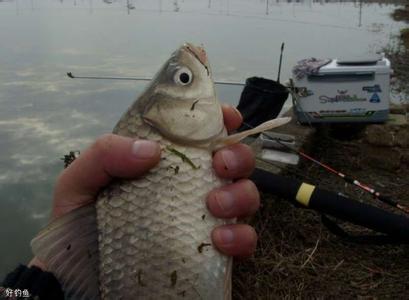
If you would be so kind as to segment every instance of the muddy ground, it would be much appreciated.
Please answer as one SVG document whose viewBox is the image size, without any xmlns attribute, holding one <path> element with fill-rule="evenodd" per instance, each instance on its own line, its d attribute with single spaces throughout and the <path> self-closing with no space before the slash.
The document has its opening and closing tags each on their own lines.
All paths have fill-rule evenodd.
<svg viewBox="0 0 409 300">
<path fill-rule="evenodd" d="M 409 299 L 409 245 L 375 245 L 355 244 L 344 240 L 333 234 L 322 224 L 320 215 L 313 211 L 295 207 L 287 201 L 264 193 L 262 197 L 262 208 L 250 222 L 254 225 L 259 235 L 259 244 L 255 255 L 249 260 L 235 262 L 233 277 L 233 299 L 275 299 L 314 298 L 325 299 L 329 298 L 344 299 Z M 409 205 L 409 125 L 373 125 L 357 129 L 349 128 L 344 130 L 353 131 L 353 134 L 339 136 L 339 129 L 318 128 L 307 148 L 310 154 L 338 169 L 376 187 L 404 204 Z M 394 212 L 398 212 L 374 199 L 369 195 L 308 161 L 303 161 L 299 166 L 285 171 L 286 176 L 301 179 L 325 189 L 342 193 L 350 197 Z M 386 55 L 391 59 L 395 71 L 394 88 L 409 94 L 408 82 L 409 78 L 409 33 L 403 33 L 397 47 L 390 48 Z M 394 14 L 394 17 L 409 21 L 409 4 Z M 358 227 L 344 223 L 342 227 L 356 234 L 368 232 Z M 406 118 L 409 107 L 404 105 L 398 109 L 393 110 Z"/>
</svg>

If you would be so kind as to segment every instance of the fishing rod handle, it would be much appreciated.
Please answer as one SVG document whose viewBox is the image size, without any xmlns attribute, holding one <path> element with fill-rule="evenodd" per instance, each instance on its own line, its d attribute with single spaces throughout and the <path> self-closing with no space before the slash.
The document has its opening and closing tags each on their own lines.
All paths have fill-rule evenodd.
<svg viewBox="0 0 409 300">
<path fill-rule="evenodd" d="M 250 178 L 256 185 L 260 191 L 272 194 L 291 201 L 293 203 L 303 207 L 313 209 L 321 213 L 329 215 L 388 235 L 404 242 L 409 242 L 409 218 L 402 215 L 395 214 L 367 204 L 354 200 L 333 192 L 318 188 L 312 185 L 303 182 L 299 180 L 289 178 L 274 174 L 260 169 L 256 169 Z"/>
</svg>

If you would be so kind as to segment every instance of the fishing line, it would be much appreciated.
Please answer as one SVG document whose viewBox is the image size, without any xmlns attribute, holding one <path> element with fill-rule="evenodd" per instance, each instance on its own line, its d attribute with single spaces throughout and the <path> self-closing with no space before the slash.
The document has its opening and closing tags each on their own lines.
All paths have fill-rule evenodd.
<svg viewBox="0 0 409 300">
<path fill-rule="evenodd" d="M 282 41 L 280 52 L 279 66 L 278 68 L 277 83 L 280 83 L 280 79 L 281 69 L 283 54 L 284 48 L 285 43 L 283 42 Z M 267 2 L 268 4 L 268 1 Z"/>
<path fill-rule="evenodd" d="M 312 162 L 321 167 L 330 173 L 334 174 L 341 178 L 346 182 L 354 185 L 358 187 L 368 193 L 372 195 L 374 198 L 379 200 L 408 214 L 409 214 L 409 208 L 392 199 L 389 197 L 382 194 L 373 188 L 368 185 L 363 183 L 356 179 L 343 173 L 338 171 L 329 165 L 322 162 L 312 157 L 300 150 L 295 149 L 285 144 L 281 138 L 274 137 L 264 132 L 260 133 L 271 139 L 275 141 L 287 149 L 299 155 L 305 159 Z M 242 123 L 249 128 L 254 128 L 253 126 L 245 122 Z"/>
<path fill-rule="evenodd" d="M 69 78 L 76 79 L 92 79 L 113 80 L 120 80 L 147 81 L 151 81 L 152 79 L 153 78 L 145 77 L 116 77 L 106 76 L 108 77 L 102 76 L 77 76 L 72 73 L 72 72 L 68 72 L 66 73 Z M 245 84 L 240 82 L 220 81 L 215 80 L 214 83 L 217 84 L 229 85 L 238 86 L 244 86 Z"/>
</svg>

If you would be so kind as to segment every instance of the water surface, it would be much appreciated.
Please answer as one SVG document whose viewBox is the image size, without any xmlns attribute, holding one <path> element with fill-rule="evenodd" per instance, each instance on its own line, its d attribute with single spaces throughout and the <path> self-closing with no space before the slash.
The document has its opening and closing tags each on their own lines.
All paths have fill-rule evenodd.
<svg viewBox="0 0 409 300">
<path fill-rule="evenodd" d="M 276 79 L 281 42 L 286 42 L 281 79 L 289 79 L 292 66 L 299 60 L 310 56 L 328 58 L 380 53 L 402 25 L 391 20 L 389 15 L 395 6 L 390 4 L 326 1 L 304 1 L 290 2 L 257 0 L 215 1 L 186 0 L 90 1 L 15 0 L 0 2 L 0 218 L 2 222 L 0 229 L 1 252 L 0 259 L 0 278 L 19 262 L 26 263 L 30 257 L 29 241 L 42 225 L 46 223 L 49 215 L 53 184 L 57 175 L 62 169 L 61 156 L 71 150 L 84 149 L 100 134 L 108 132 L 144 86 L 145 82 L 73 80 L 64 75 L 69 71 L 79 75 L 152 76 L 171 52 L 185 41 L 204 44 L 208 52 L 215 79 L 242 82 L 248 77 L 256 75 Z M 218 86 L 219 98 L 233 104 L 238 103 L 241 87 Z"/>
</svg>

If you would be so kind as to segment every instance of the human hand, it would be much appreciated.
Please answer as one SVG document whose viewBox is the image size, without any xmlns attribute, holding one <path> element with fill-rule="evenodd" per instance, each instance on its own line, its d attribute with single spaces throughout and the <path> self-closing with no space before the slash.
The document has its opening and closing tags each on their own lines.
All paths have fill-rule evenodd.
<svg viewBox="0 0 409 300">
<path fill-rule="evenodd" d="M 156 142 L 144 140 L 137 140 L 112 134 L 108 134 L 101 137 L 91 146 L 87 149 L 67 168 L 61 174 L 57 181 L 54 194 L 52 213 L 53 218 L 61 216 L 77 208 L 95 201 L 100 190 L 106 186 L 115 178 L 135 178 L 145 173 L 159 162 L 161 149 Z M 209 192 L 207 199 L 207 206 L 213 215 L 220 218 L 233 218 L 246 216 L 255 212 L 259 205 L 259 194 L 254 184 L 249 179 L 240 179 L 240 180 Z M 227 255 L 244 257 L 252 254 L 256 246 L 257 236 L 253 228 L 243 224 L 234 224 L 216 227 L 212 232 L 212 240 L 215 246 L 223 253 Z M 251 149 L 243 144 L 237 144 L 218 150 L 213 156 L 213 166 L 217 175 L 222 178 L 231 179 L 245 178 L 252 173 L 255 163 Z M 243 120 L 240 113 L 231 106 L 223 106 L 224 123 L 228 131 L 238 128 Z M 34 258 L 30 264 L 45 269 L 43 264 Z"/>
</svg>

